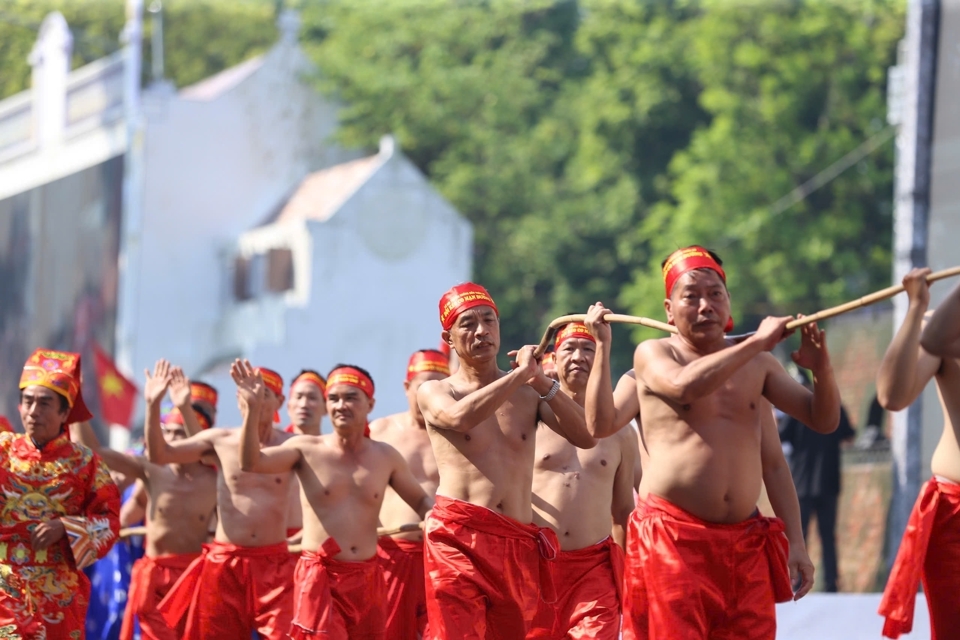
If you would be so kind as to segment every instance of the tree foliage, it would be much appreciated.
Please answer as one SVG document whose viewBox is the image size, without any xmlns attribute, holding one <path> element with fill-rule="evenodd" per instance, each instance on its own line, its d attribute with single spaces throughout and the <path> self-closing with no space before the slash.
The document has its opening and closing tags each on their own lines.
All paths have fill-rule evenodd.
<svg viewBox="0 0 960 640">
<path fill-rule="evenodd" d="M 720 251 L 728 266 L 735 316 L 746 330 L 768 313 L 809 312 L 885 285 L 890 273 L 893 145 L 889 142 L 804 200 L 781 211 L 771 205 L 884 128 L 886 74 L 905 24 L 903 0 L 772 0 L 764 3 L 711 0 L 395 0 L 302 0 L 302 42 L 320 70 L 314 82 L 344 103 L 338 141 L 349 146 L 374 148 L 383 133 L 394 132 L 402 149 L 475 227 L 475 278 L 491 289 L 502 311 L 502 342 L 509 348 L 536 340 L 551 317 L 581 310 L 598 299 L 619 310 L 662 318 L 661 259 L 676 247 L 698 242 Z M 266 49 L 275 38 L 276 0 L 166 0 L 166 74 L 182 87 Z M 0 15 L 0 96 L 24 89 L 30 73 L 25 61 L 44 13 L 61 9 L 76 34 L 75 65 L 108 53 L 123 25 L 122 3 L 97 0 L 2 0 Z M 629 367 L 629 349 L 617 349 L 615 367 Z"/>
</svg>

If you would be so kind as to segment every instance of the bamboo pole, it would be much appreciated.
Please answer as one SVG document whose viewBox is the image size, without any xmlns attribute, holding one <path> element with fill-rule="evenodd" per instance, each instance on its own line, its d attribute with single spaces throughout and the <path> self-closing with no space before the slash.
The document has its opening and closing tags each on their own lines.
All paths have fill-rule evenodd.
<svg viewBox="0 0 960 640">
<path fill-rule="evenodd" d="M 889 287 L 860 298 L 816 313 L 812 315 L 790 321 L 785 327 L 789 330 L 826 319 L 860 308 L 864 307 L 894 296 L 904 291 L 903 284 Z M 928 283 L 955 276 L 960 274 L 960 266 L 929 274 L 926 279 Z"/>
<path fill-rule="evenodd" d="M 677 333 L 677 328 L 664 322 L 643 317 L 615 314 L 608 314 L 603 318 L 608 322 L 640 325 L 670 333 Z M 539 358 L 543 355 L 558 329 L 571 322 L 584 322 L 587 314 L 574 314 L 557 318 L 550 323 L 540 343 L 535 351 L 535 356 Z"/>
</svg>

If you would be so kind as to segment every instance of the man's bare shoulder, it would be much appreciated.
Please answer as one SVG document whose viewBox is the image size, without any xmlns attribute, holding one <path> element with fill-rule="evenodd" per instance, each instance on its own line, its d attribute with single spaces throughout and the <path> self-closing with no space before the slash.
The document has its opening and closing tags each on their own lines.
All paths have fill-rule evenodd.
<svg viewBox="0 0 960 640">
<path fill-rule="evenodd" d="M 401 425 L 400 421 L 405 414 L 403 411 L 376 419 L 370 423 L 370 428 L 371 436 L 375 439 L 379 439 L 379 437 L 387 434 L 393 427 Z"/>
</svg>

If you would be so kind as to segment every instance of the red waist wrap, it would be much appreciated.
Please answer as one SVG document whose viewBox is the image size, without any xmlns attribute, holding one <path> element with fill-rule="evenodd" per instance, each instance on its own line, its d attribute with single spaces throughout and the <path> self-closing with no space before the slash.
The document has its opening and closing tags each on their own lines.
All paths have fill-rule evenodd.
<svg viewBox="0 0 960 640">
<path fill-rule="evenodd" d="M 142 635 L 145 640 L 160 637 L 178 638 L 176 631 L 167 627 L 162 617 L 158 614 L 157 606 L 187 568 L 200 557 L 200 553 L 157 556 L 153 557 L 145 556 L 137 560 L 132 567 L 127 603 L 120 633 L 120 640 L 132 640 L 134 636 L 134 620 L 139 617 Z M 182 635 L 182 619 L 179 628 Z"/>
<path fill-rule="evenodd" d="M 557 602 L 551 605 L 541 601 L 533 629 L 527 639 L 599 639 L 616 640 L 620 638 L 621 616 L 621 588 L 624 572 L 624 551 L 609 537 L 593 545 L 577 550 L 561 551 L 552 565 L 553 580 L 557 590 Z"/>
<path fill-rule="evenodd" d="M 333 538 L 328 538 L 318 552 L 303 551 L 295 572 L 295 597 L 293 621 L 289 636 L 295 640 L 316 637 L 326 640 L 379 640 L 385 638 L 386 613 L 384 609 L 385 590 L 382 570 L 377 556 L 362 562 L 346 562 L 333 559 L 342 550 Z"/>
<path fill-rule="evenodd" d="M 681 640 L 717 637 L 774 638 L 776 631 L 775 603 L 791 600 L 793 596 L 787 563 L 789 544 L 784 533 L 786 527 L 780 519 L 763 517 L 757 514 L 739 523 L 725 524 L 706 522 L 660 497 L 651 494 L 639 502 L 629 522 L 627 564 L 624 585 L 624 640 Z"/>
<path fill-rule="evenodd" d="M 434 508 L 426 524 L 425 559 L 428 624 L 428 638 L 503 638 L 513 640 L 524 637 L 531 627 L 541 598 L 548 603 L 556 600 L 549 564 L 558 554 L 559 545 L 555 532 L 530 524 L 524 524 L 483 507 L 437 495 Z"/>
<path fill-rule="evenodd" d="M 386 638 L 415 638 L 424 634 L 427 620 L 424 575 L 424 560 L 423 541 L 396 539 L 389 536 L 381 536 L 378 545 L 378 556 L 385 578 L 387 614 Z"/>
<path fill-rule="evenodd" d="M 203 545 L 203 553 L 184 572 L 157 607 L 168 624 L 173 627 L 186 615 L 185 639 L 226 638 L 247 638 L 256 630 L 264 640 L 282 640 L 290 627 L 293 604 L 292 580 L 295 560 L 284 542 L 259 547 L 247 547 L 218 542 Z"/>
<path fill-rule="evenodd" d="M 895 638 L 912 630 L 914 611 L 918 585 L 922 579 L 930 613 L 933 640 L 943 640 L 954 637 L 960 627 L 960 607 L 956 596 L 960 588 L 960 485 L 933 478 L 923 486 L 912 511 L 884 592 L 878 612 L 886 618 L 883 629 L 884 637 Z"/>
</svg>

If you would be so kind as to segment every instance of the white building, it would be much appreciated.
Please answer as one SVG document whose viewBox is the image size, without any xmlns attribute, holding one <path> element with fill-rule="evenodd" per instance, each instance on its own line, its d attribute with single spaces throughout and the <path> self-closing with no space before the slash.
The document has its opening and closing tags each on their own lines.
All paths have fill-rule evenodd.
<svg viewBox="0 0 960 640">
<path fill-rule="evenodd" d="M 427 182 L 387 135 L 375 156 L 344 150 L 329 142 L 337 124 L 337 106 L 315 92 L 305 79 L 313 70 L 296 42 L 296 22 L 289 13 L 281 18 L 281 41 L 270 51 L 178 92 L 161 82 L 128 99 L 126 121 L 104 118 L 86 132 L 116 143 L 75 150 L 77 137 L 56 136 L 56 145 L 33 144 L 49 156 L 75 158 L 55 179 L 125 153 L 123 231 L 119 249 L 120 283 L 115 308 L 118 364 L 137 376 L 162 356 L 182 365 L 190 376 L 206 379 L 221 389 L 219 424 L 240 423 L 226 369 L 233 358 L 242 357 L 279 371 L 287 382 L 304 367 L 326 372 L 339 361 L 367 367 L 377 384 L 376 416 L 406 408 L 402 385 L 406 361 L 413 350 L 437 347 L 440 330 L 436 304 L 447 287 L 470 278 L 473 236 L 470 226 Z M 5 198 L 50 181 L 50 163 L 5 147 L 0 135 L 0 214 Z M 0 134 L 4 132 L 4 115 L 25 105 L 64 100 L 64 92 L 36 88 L 0 103 Z M 70 73 L 61 85 L 73 86 L 75 76 L 92 75 L 86 67 Z M 115 83 L 101 87 L 103 95 L 123 95 Z M 69 60 L 69 47 L 57 49 Z"/>
</svg>

